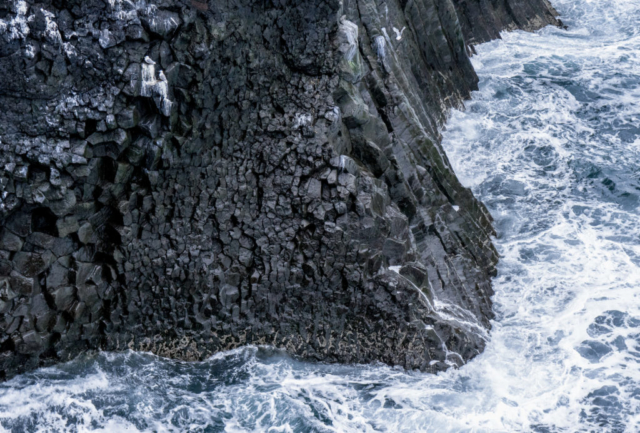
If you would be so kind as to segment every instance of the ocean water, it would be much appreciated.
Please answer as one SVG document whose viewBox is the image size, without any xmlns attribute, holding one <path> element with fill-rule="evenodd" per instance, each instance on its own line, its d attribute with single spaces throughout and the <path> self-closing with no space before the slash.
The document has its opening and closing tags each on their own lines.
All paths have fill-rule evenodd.
<svg viewBox="0 0 640 433">
<path fill-rule="evenodd" d="M 502 257 L 494 283 L 496 318 L 487 351 L 464 367 L 433 376 L 380 365 L 346 366 L 299 362 L 276 350 L 252 347 L 221 354 L 201 363 L 180 363 L 141 353 L 99 354 L 20 376 L 0 385 L 0 432 L 368 432 L 640 432 L 640 0 L 554 0 L 569 31 L 549 27 L 534 34 L 519 32 L 504 34 L 503 39 L 480 46 L 473 61 L 482 82 L 464 112 L 454 112 L 445 132 L 444 146 L 458 175 L 490 208 L 498 234 L 496 245 Z"/>
</svg>

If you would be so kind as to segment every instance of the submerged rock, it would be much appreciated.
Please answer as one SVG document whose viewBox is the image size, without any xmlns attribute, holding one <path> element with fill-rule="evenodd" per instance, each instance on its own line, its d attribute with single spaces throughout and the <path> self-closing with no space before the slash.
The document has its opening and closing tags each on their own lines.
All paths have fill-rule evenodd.
<svg viewBox="0 0 640 433">
<path fill-rule="evenodd" d="M 466 53 L 471 44 L 494 37 L 504 28 L 535 28 L 555 21 L 555 11 L 544 1 L 474 2 L 458 0 L 375 1 L 371 0 L 305 0 L 296 2 L 72 0 L 39 2 L 12 0 L 0 4 L 0 305 L 0 372 L 5 378 L 28 369 L 70 359 L 83 351 L 136 349 L 191 361 L 246 344 L 269 344 L 305 358 L 336 362 L 381 362 L 435 372 L 467 361 L 483 349 L 491 317 L 491 282 L 498 257 L 489 239 L 493 231 L 487 210 L 457 180 L 439 144 L 439 131 L 450 108 L 459 107 L 478 83 Z"/>
</svg>

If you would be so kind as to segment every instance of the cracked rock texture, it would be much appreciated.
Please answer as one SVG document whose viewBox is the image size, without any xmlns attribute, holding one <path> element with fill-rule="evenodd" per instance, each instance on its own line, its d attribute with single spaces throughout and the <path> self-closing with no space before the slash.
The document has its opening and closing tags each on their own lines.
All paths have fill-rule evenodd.
<svg viewBox="0 0 640 433">
<path fill-rule="evenodd" d="M 269 344 L 304 358 L 335 362 L 381 362 L 434 372 L 462 364 L 483 350 L 491 318 L 491 282 L 498 256 L 491 243 L 491 219 L 483 206 L 458 182 L 439 144 L 439 131 L 450 107 L 460 108 L 478 81 L 466 54 L 473 44 L 499 36 L 500 29 L 533 29 L 555 21 L 555 13 L 546 0 L 261 0 L 159 1 L 127 0 L 0 0 L 0 373 L 3 377 L 71 358 L 86 350 L 142 350 L 185 360 L 196 360 L 246 344 Z"/>
</svg>

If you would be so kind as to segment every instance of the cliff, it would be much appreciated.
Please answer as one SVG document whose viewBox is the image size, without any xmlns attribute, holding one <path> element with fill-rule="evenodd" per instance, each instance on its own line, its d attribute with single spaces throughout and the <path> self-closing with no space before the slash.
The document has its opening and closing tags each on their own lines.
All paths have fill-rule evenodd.
<svg viewBox="0 0 640 433">
<path fill-rule="evenodd" d="M 434 372 L 465 362 L 483 350 L 491 318 L 491 281 L 498 258 L 491 242 L 491 219 L 483 206 L 458 182 L 439 144 L 439 131 L 451 106 L 460 108 L 478 82 L 466 53 L 475 43 L 498 37 L 500 29 L 533 29 L 555 21 L 555 13 L 546 0 L 298 0 L 143 1 L 137 0 L 0 1 L 0 374 L 5 378 L 25 370 L 67 360 L 86 350 L 141 350 L 192 361 L 246 344 L 270 344 L 305 358 L 334 362 L 381 362 Z"/>
</svg>

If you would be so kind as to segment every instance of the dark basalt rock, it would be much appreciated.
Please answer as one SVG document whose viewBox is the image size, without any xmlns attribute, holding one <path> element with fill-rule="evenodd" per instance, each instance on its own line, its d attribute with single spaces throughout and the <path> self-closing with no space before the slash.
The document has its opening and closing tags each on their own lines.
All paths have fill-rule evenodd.
<svg viewBox="0 0 640 433">
<path fill-rule="evenodd" d="M 339 362 L 383 362 L 433 372 L 464 363 L 483 349 L 492 314 L 490 277 L 498 258 L 491 242 L 491 219 L 483 206 L 458 182 L 439 144 L 439 131 L 450 107 L 460 107 L 478 81 L 467 56 L 466 45 L 497 37 L 499 29 L 520 27 L 530 29 L 552 22 L 555 14 L 546 1 L 403 0 L 198 1 L 88 0 L 0 1 L 0 371 L 4 378 L 43 365 L 67 360 L 86 350 L 142 350 L 190 361 L 245 344 L 271 344 L 305 358 Z"/>
<path fill-rule="evenodd" d="M 494 39 L 500 38 L 500 31 L 520 29 L 532 31 L 548 25 L 554 25 L 562 27 L 563 23 L 557 18 L 557 13 L 548 0 L 455 0 L 454 3 L 465 39 L 469 45 L 485 42 Z"/>
</svg>

